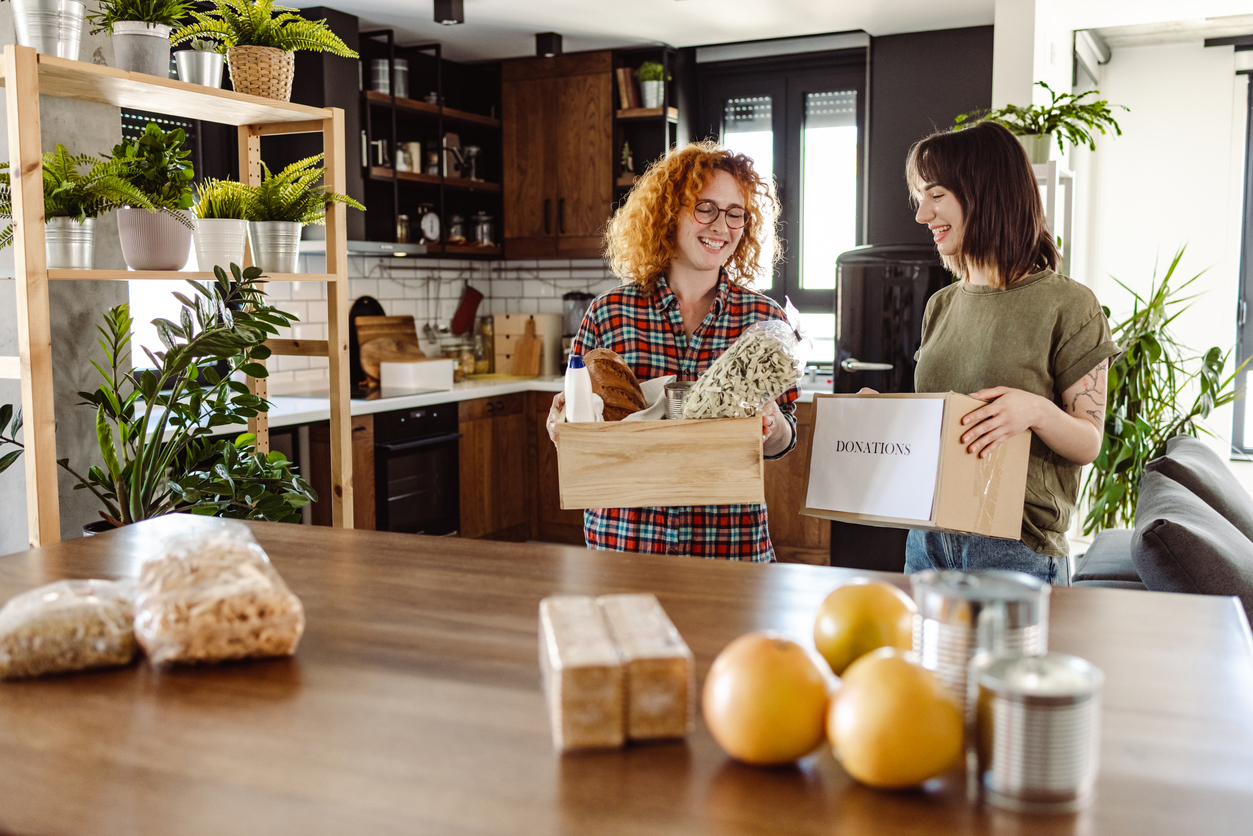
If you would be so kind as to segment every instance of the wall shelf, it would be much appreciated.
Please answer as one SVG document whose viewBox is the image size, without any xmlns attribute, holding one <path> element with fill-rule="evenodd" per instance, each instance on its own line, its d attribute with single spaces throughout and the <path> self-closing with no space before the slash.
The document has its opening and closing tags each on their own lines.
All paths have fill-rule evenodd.
<svg viewBox="0 0 1253 836">
<path fill-rule="evenodd" d="M 68 98 L 219 123 L 238 127 L 240 181 L 255 186 L 261 182 L 261 136 L 304 133 L 320 133 L 326 166 L 324 181 L 329 190 L 344 192 L 344 117 L 342 109 L 308 107 L 40 54 L 34 48 L 5 45 L 0 80 L 6 88 L 13 216 L 19 357 L 0 357 L 0 377 L 21 381 L 29 540 L 33 547 L 60 541 L 60 515 L 48 280 L 69 279 L 106 281 L 212 279 L 208 272 L 47 269 L 45 250 L 40 96 Z M 351 436 L 349 394 L 346 214 L 344 205 L 334 204 L 326 210 L 326 274 L 268 274 L 268 280 L 327 282 L 328 338 L 324 346 L 283 339 L 269 344 L 275 355 L 318 351 L 328 358 L 330 382 L 330 417 L 333 524 L 342 527 L 353 527 Z M 249 420 L 249 431 L 256 434 L 257 452 L 269 452 L 268 418 L 263 413 Z M 267 396 L 266 379 L 248 378 L 249 388 L 261 398 Z"/>
<path fill-rule="evenodd" d="M 418 172 L 400 171 L 385 167 L 371 166 L 370 171 L 371 179 L 384 180 L 390 180 L 394 177 L 403 182 L 407 182 L 438 186 L 442 183 L 447 188 L 461 189 L 470 191 L 501 192 L 501 184 L 480 180 L 471 180 L 463 178 L 443 178 Z"/>
<path fill-rule="evenodd" d="M 472 124 L 495 128 L 501 128 L 501 119 L 451 108 L 442 108 L 424 101 L 400 97 L 396 97 L 375 91 L 362 91 L 363 97 L 370 102 L 382 105 L 393 105 L 400 110 L 436 117 L 441 115 L 446 121 Z"/>
<path fill-rule="evenodd" d="M 677 123 L 678 117 L 678 111 L 676 107 L 657 107 L 655 108 L 642 108 L 620 109 L 616 111 L 617 119 L 621 121 L 660 119 L 664 115 L 668 121 Z"/>
</svg>

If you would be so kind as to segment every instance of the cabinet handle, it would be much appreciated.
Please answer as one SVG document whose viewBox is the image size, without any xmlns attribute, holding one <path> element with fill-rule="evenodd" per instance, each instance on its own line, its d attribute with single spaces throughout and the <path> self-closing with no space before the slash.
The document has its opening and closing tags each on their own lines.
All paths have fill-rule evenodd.
<svg viewBox="0 0 1253 836">
<path fill-rule="evenodd" d="M 565 198 L 558 199 L 558 208 L 557 212 L 558 216 L 558 230 L 559 234 L 565 234 L 564 213 L 564 208 Z"/>
<path fill-rule="evenodd" d="M 487 412 L 490 413 L 496 411 L 496 404 L 493 402 L 489 402 L 487 406 Z"/>
<path fill-rule="evenodd" d="M 544 202 L 543 214 L 544 220 L 544 231 L 546 235 L 551 233 L 551 222 L 550 218 L 551 204 L 551 199 L 545 199 Z"/>
<path fill-rule="evenodd" d="M 496 404 L 497 409 L 501 410 L 502 412 L 505 408 L 505 405 L 503 401 L 497 401 Z"/>
</svg>

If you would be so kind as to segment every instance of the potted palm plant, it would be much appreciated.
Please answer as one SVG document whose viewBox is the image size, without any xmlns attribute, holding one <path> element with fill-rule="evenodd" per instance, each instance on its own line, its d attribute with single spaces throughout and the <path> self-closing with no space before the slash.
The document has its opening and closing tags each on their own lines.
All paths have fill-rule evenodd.
<svg viewBox="0 0 1253 836">
<path fill-rule="evenodd" d="M 120 69 L 168 78 L 170 58 L 170 32 L 189 12 L 192 4 L 187 0 L 100 0 L 98 10 L 87 13 L 86 18 L 93 26 L 91 33 L 107 32 L 112 38 L 116 65 Z"/>
<path fill-rule="evenodd" d="M 324 224 L 326 207 L 338 202 L 364 211 L 364 206 L 346 195 L 329 191 L 318 184 L 324 173 L 324 167 L 319 165 L 324 155 L 319 154 L 295 162 L 274 175 L 263 162 L 263 180 L 259 186 L 253 187 L 248 209 L 248 237 L 254 263 L 266 272 L 285 273 L 296 272 L 301 231 L 305 224 Z"/>
<path fill-rule="evenodd" d="M 326 26 L 325 20 L 315 21 L 304 18 L 294 9 L 274 4 L 273 0 L 210 0 L 215 7 L 206 12 L 192 11 L 191 16 L 195 22 L 176 29 L 170 39 L 175 44 L 196 39 L 215 41 L 225 47 L 233 87 L 236 91 L 289 102 L 294 71 L 294 50 L 325 51 L 342 57 L 357 58 L 357 54 Z"/>
<path fill-rule="evenodd" d="M 994 121 L 1003 125 L 1018 137 L 1033 164 L 1041 164 L 1049 161 L 1053 144 L 1064 153 L 1066 141 L 1075 146 L 1085 145 L 1095 151 L 1095 133 L 1106 134 L 1108 129 L 1120 136 L 1122 132 L 1107 101 L 1088 97 L 1099 96 L 1099 91 L 1093 90 L 1078 94 L 1067 93 L 1059 94 L 1041 80 L 1036 83 L 1052 96 L 1048 106 L 1033 105 L 1022 107 L 1012 104 L 1000 109 L 961 114 L 954 120 L 957 126 L 980 121 Z M 1126 111 L 1126 106 L 1113 105 Z"/>
<path fill-rule="evenodd" d="M 232 376 L 239 372 L 263 378 L 267 370 L 256 361 L 270 356 L 262 342 L 296 318 L 269 305 L 262 289 L 261 270 L 231 265 L 229 273 L 217 267 L 213 283 L 190 282 L 192 294 L 175 293 L 182 306 L 179 321 L 154 320 L 165 351 L 145 352 L 154 367 L 132 375 L 130 345 L 132 321 L 125 303 L 106 312 L 100 329 L 104 363 L 93 362 L 102 379 L 95 391 L 78 393 L 96 414 L 96 430 L 103 466 L 91 466 L 84 476 L 63 460 L 58 463 L 77 480 L 76 488 L 90 491 L 101 502 L 101 527 L 115 527 L 170 513 L 184 512 L 233 518 L 296 522 L 301 508 L 317 497 L 281 453 L 257 454 L 253 435 L 245 433 L 233 438 L 212 437 L 214 432 L 268 410 L 269 404 Z M 0 406 L 0 445 L 18 448 L 0 455 L 0 472 L 12 464 L 23 450 L 16 438 L 22 419 L 6 404 Z M 225 361 L 226 373 L 218 374 L 212 364 Z"/>
<path fill-rule="evenodd" d="M 1195 437 L 1206 430 L 1198 422 L 1239 396 L 1233 385 L 1242 366 L 1225 375 L 1230 354 L 1215 346 L 1199 354 L 1178 343 L 1170 332 L 1169 325 L 1186 310 L 1189 297 L 1179 295 L 1201 275 L 1193 276 L 1175 287 L 1169 286 L 1185 250 L 1179 249 L 1159 284 L 1155 276 L 1146 295 L 1142 297 L 1120 282 L 1134 296 L 1133 311 L 1113 328 L 1113 335 L 1123 351 L 1111 364 L 1107 381 L 1107 406 L 1102 449 L 1088 474 L 1084 489 L 1089 509 L 1084 521 L 1085 535 L 1108 528 L 1133 526 L 1140 485 L 1148 462 L 1165 454 L 1169 438 L 1183 434 Z"/>
<path fill-rule="evenodd" d="M 251 189 L 237 182 L 209 178 L 196 187 L 194 199 L 195 231 L 194 240 L 199 269 L 205 271 L 217 266 L 243 262 L 245 253 L 248 211 L 253 193 Z"/>
<path fill-rule="evenodd" d="M 42 162 L 47 265 L 51 269 L 91 269 L 94 255 L 95 219 L 106 212 L 129 205 L 151 209 L 155 208 L 147 196 L 127 180 L 133 163 L 126 159 L 102 160 L 89 154 L 72 155 L 59 143 L 54 151 L 45 153 Z M 0 163 L 0 217 L 12 218 L 12 205 L 9 162 Z M 13 228 L 11 224 L 0 230 L 0 249 L 13 242 Z"/>
<path fill-rule="evenodd" d="M 112 149 L 112 159 L 125 161 L 130 165 L 121 176 L 148 199 L 149 206 L 128 206 L 118 210 L 119 235 L 124 259 L 132 270 L 181 270 L 186 264 L 190 253 L 192 224 L 188 211 L 192 205 L 190 182 L 195 174 L 187 158 L 191 152 L 183 148 L 185 134 L 181 128 L 166 132 L 150 121 L 137 139 L 120 143 Z"/>
</svg>

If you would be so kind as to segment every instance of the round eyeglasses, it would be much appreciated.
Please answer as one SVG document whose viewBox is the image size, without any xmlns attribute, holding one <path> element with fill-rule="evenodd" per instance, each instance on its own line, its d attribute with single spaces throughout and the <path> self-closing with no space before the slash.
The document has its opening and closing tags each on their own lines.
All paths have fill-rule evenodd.
<svg viewBox="0 0 1253 836">
<path fill-rule="evenodd" d="M 725 213 L 726 224 L 728 228 L 735 229 L 742 228 L 747 222 L 748 214 L 744 208 L 736 206 L 720 209 L 712 201 L 704 200 L 697 203 L 694 208 L 695 219 L 700 223 L 706 225 L 712 224 L 720 214 Z"/>
</svg>

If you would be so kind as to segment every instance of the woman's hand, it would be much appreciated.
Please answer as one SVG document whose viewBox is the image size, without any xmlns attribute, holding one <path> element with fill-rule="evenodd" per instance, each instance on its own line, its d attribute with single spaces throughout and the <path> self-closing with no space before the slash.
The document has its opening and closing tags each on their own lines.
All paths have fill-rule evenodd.
<svg viewBox="0 0 1253 836">
<path fill-rule="evenodd" d="M 564 406 L 565 402 L 564 392 L 559 392 L 555 396 L 546 421 L 546 426 L 550 439 L 556 446 L 556 439 L 555 430 L 561 410 Z"/>
<path fill-rule="evenodd" d="M 856 394 L 861 395 L 876 394 L 880 394 L 877 391 L 867 387 L 862 387 Z"/>
<path fill-rule="evenodd" d="M 961 439 L 971 453 L 986 458 L 1003 441 L 1039 424 L 1047 409 L 1057 411 L 1057 407 L 1042 397 L 1022 390 L 1005 387 L 996 387 L 972 393 L 971 397 L 992 402 L 973 410 L 962 418 L 962 425 L 969 428 L 964 431 Z"/>
<path fill-rule="evenodd" d="M 763 453 L 767 456 L 777 455 L 787 448 L 791 441 L 791 425 L 784 416 L 776 401 L 770 400 L 763 408 L 761 412 L 762 423 Z"/>
</svg>

